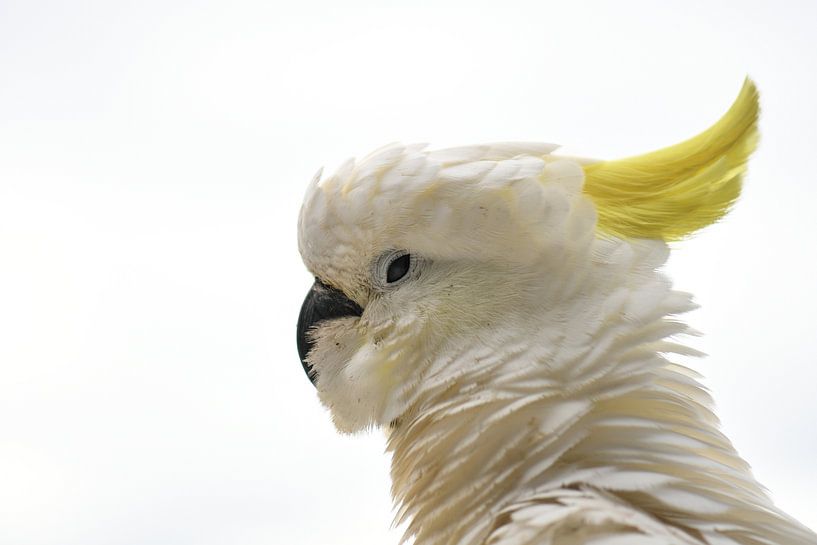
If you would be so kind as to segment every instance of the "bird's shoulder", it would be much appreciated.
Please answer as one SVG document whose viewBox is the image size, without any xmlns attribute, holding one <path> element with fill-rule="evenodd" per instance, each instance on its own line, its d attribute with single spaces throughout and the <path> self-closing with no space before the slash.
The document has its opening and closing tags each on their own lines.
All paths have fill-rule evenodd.
<svg viewBox="0 0 817 545">
<path fill-rule="evenodd" d="M 611 494 L 597 489 L 581 487 L 559 489 L 541 493 L 512 504 L 499 515 L 484 545 L 701 545 L 705 543 L 678 527 L 670 525 L 633 506 Z"/>
</svg>

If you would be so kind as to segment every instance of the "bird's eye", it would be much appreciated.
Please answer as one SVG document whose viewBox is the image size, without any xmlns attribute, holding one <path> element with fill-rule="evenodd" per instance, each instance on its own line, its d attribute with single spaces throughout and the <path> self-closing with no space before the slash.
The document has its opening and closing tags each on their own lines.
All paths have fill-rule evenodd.
<svg viewBox="0 0 817 545">
<path fill-rule="evenodd" d="M 420 265 L 426 261 L 420 257 L 404 249 L 395 250 L 394 249 L 386 251 L 376 258 L 372 265 L 372 282 L 374 287 L 387 290 L 393 290 L 407 281 L 419 277 Z"/>
<path fill-rule="evenodd" d="M 396 282 L 403 278 L 409 271 L 411 263 L 411 254 L 406 253 L 398 256 L 392 259 L 388 266 L 386 278 L 387 284 L 391 284 Z"/>
</svg>

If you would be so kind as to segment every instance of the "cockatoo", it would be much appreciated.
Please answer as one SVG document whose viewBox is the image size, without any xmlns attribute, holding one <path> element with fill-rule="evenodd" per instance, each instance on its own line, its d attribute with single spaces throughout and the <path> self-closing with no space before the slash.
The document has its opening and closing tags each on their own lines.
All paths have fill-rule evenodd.
<svg viewBox="0 0 817 545">
<path fill-rule="evenodd" d="M 758 93 L 748 78 L 733 106 L 713 127 L 679 145 L 620 161 L 591 161 L 556 155 L 554 144 L 502 143 L 430 151 L 423 145 L 388 145 L 358 161 L 349 160 L 328 178 L 318 174 L 308 187 L 299 218 L 299 252 L 316 281 L 303 302 L 296 337 L 302 364 L 340 432 L 382 427 L 387 437 L 398 524 L 406 523 L 406 537 L 419 545 L 817 545 L 817 535 L 776 508 L 719 428 L 710 397 L 693 371 L 671 361 L 672 354 L 695 355 L 675 338 L 691 331 L 676 317 L 694 308 L 690 295 L 675 290 L 660 269 L 668 257 L 668 244 L 720 219 L 739 195 L 747 160 L 757 144 Z"/>
</svg>

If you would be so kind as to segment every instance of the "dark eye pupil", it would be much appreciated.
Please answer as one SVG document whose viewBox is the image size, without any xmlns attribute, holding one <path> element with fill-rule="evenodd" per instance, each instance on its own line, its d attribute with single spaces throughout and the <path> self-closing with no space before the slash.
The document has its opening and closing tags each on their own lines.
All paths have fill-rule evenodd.
<svg viewBox="0 0 817 545">
<path fill-rule="evenodd" d="M 404 277 L 408 273 L 410 264 L 410 254 L 404 254 L 390 263 L 387 272 L 387 283 L 392 283 L 397 281 Z"/>
</svg>

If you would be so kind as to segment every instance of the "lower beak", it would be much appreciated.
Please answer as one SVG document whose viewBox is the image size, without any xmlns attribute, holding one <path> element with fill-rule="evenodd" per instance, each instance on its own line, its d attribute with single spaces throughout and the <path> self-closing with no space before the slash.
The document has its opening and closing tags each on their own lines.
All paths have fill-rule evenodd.
<svg viewBox="0 0 817 545">
<path fill-rule="evenodd" d="M 302 365 L 311 382 L 315 384 L 317 378 L 308 357 L 314 344 L 313 331 L 323 321 L 350 316 L 361 316 L 363 310 L 358 304 L 351 300 L 341 291 L 328 286 L 316 278 L 302 305 L 297 326 L 297 346 Z"/>
</svg>

